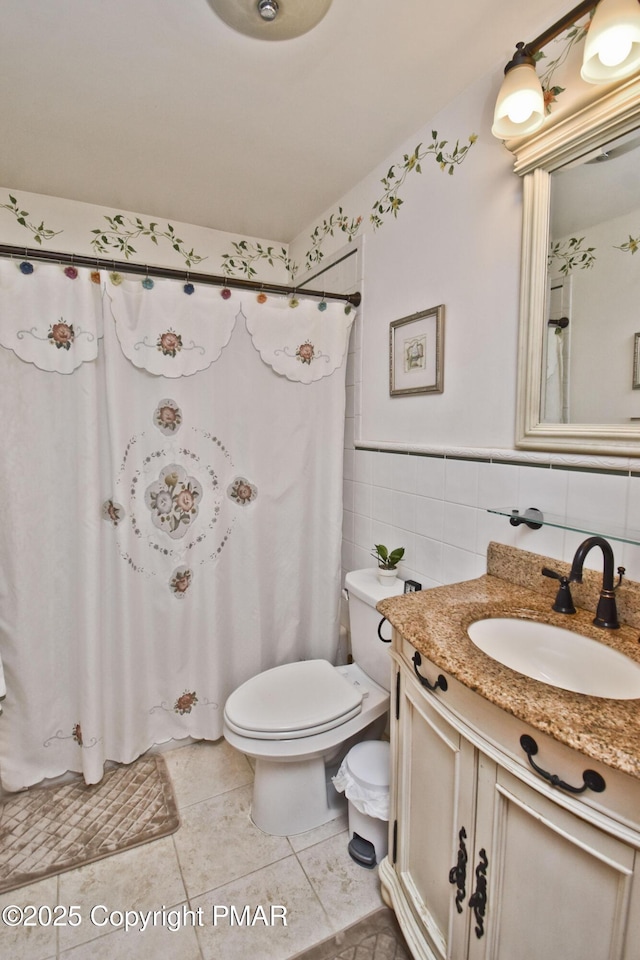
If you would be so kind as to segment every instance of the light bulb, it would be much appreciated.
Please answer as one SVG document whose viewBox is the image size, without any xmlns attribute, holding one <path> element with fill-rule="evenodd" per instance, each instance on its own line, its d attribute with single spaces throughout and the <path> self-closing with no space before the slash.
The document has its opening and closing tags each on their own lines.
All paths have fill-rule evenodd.
<svg viewBox="0 0 640 960">
<path fill-rule="evenodd" d="M 616 66 L 626 60 L 630 53 L 632 48 L 632 41 L 625 27 L 614 27 L 606 31 L 600 38 L 598 46 L 598 55 L 600 62 L 606 66 Z"/>
<path fill-rule="evenodd" d="M 537 107 L 537 97 L 530 91 L 519 91 L 518 93 L 509 98 L 505 106 L 507 115 L 512 122 L 517 123 L 522 123 L 529 119 Z"/>
</svg>

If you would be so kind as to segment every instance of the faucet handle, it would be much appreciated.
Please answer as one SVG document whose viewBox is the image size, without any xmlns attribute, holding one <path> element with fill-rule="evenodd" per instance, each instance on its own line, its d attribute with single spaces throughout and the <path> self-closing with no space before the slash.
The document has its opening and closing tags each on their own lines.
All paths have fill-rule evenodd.
<svg viewBox="0 0 640 960">
<path fill-rule="evenodd" d="M 568 577 L 546 567 L 543 567 L 541 572 L 544 576 L 558 580 L 560 584 L 556 598 L 552 608 L 554 611 L 566 614 L 574 614 L 576 610 L 570 591 L 570 582 Z"/>
</svg>

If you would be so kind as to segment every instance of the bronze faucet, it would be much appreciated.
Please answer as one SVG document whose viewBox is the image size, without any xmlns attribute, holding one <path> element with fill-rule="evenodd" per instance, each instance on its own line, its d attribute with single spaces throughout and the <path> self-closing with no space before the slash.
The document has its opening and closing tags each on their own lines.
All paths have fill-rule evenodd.
<svg viewBox="0 0 640 960">
<path fill-rule="evenodd" d="M 607 540 L 599 536 L 591 536 L 582 542 L 575 552 L 569 577 L 569 582 L 583 583 L 583 567 L 586 556 L 592 548 L 597 546 L 601 548 L 604 562 L 602 587 L 595 617 L 593 623 L 597 626 L 610 629 L 615 629 L 619 628 L 616 605 L 614 579 L 614 559 L 612 547 Z M 622 582 L 622 577 L 625 571 L 623 567 L 618 567 L 619 580 L 618 585 Z"/>
</svg>

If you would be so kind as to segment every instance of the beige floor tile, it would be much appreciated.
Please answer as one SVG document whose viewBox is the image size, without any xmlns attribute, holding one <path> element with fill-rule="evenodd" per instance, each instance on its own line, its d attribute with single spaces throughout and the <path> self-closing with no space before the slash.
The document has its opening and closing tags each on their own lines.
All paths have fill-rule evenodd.
<svg viewBox="0 0 640 960">
<path fill-rule="evenodd" d="M 112 932 L 112 926 L 91 922 L 90 913 L 93 906 L 104 905 L 109 910 L 155 910 L 185 901 L 186 894 L 172 837 L 167 837 L 96 862 L 60 876 L 59 894 L 61 903 L 81 905 L 83 923 L 76 928 L 66 927 L 60 929 L 60 950 L 66 950 L 82 942 L 102 937 Z"/>
<path fill-rule="evenodd" d="M 6 907 L 16 906 L 19 910 L 9 912 L 0 923 L 0 956 L 17 960 L 48 960 L 56 955 L 57 929 L 48 923 L 49 918 L 46 910 L 41 916 L 44 923 L 38 923 L 31 910 L 24 914 L 19 911 L 26 907 L 33 908 L 48 907 L 53 908 L 59 903 L 57 877 L 52 877 L 4 894 L 0 895 L 0 909 L 4 911 Z M 8 924 L 15 918 L 22 918 L 23 921 L 36 922 L 35 926 L 20 925 L 13 927 Z"/>
<path fill-rule="evenodd" d="M 253 771 L 246 757 L 222 739 L 214 743 L 205 741 L 169 751 L 163 755 L 172 779 L 177 802 L 180 809 L 246 784 L 253 781 Z"/>
<path fill-rule="evenodd" d="M 97 939 L 60 952 L 60 960 L 163 960 L 168 957 L 172 960 L 201 960 L 201 953 L 194 926 L 190 923 L 180 925 L 175 931 L 160 916 L 155 925 L 148 925 L 143 931 L 139 928 L 126 931 L 121 927 Z M 182 907 L 177 907 L 177 919 L 181 921 L 185 916 Z"/>
<path fill-rule="evenodd" d="M 331 935 L 331 924 L 295 856 L 290 856 L 192 901 L 192 906 L 201 906 L 205 923 L 198 930 L 204 960 L 243 960 L 254 956 L 260 960 L 284 960 Z M 217 922 L 213 923 L 215 905 Z"/>
<path fill-rule="evenodd" d="M 347 851 L 348 835 L 346 831 L 296 854 L 317 895 L 332 921 L 334 931 L 338 931 L 383 905 L 377 868 L 370 870 L 358 865 L 352 860 Z"/>
<path fill-rule="evenodd" d="M 346 812 L 335 819 L 318 827 L 304 833 L 295 835 L 288 838 L 293 850 L 296 852 L 305 849 L 346 830 L 348 825 L 348 818 Z"/>
<path fill-rule="evenodd" d="M 252 785 L 248 785 L 188 807 L 183 811 L 181 827 L 174 838 L 188 896 L 192 898 L 234 880 L 291 854 L 291 846 L 286 838 L 269 836 L 258 829 L 250 819 Z"/>
</svg>

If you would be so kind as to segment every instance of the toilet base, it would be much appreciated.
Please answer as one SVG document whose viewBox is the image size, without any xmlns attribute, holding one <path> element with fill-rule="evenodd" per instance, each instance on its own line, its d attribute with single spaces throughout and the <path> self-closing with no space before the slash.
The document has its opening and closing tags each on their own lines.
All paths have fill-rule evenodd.
<svg viewBox="0 0 640 960">
<path fill-rule="evenodd" d="M 293 763 L 256 759 L 253 799 L 251 813 L 252 820 L 258 828 L 270 835 L 285 836 L 302 833 L 335 819 L 344 812 L 346 805 L 343 797 L 336 792 L 331 783 L 327 784 L 327 772 L 323 757 L 317 757 Z"/>
</svg>

